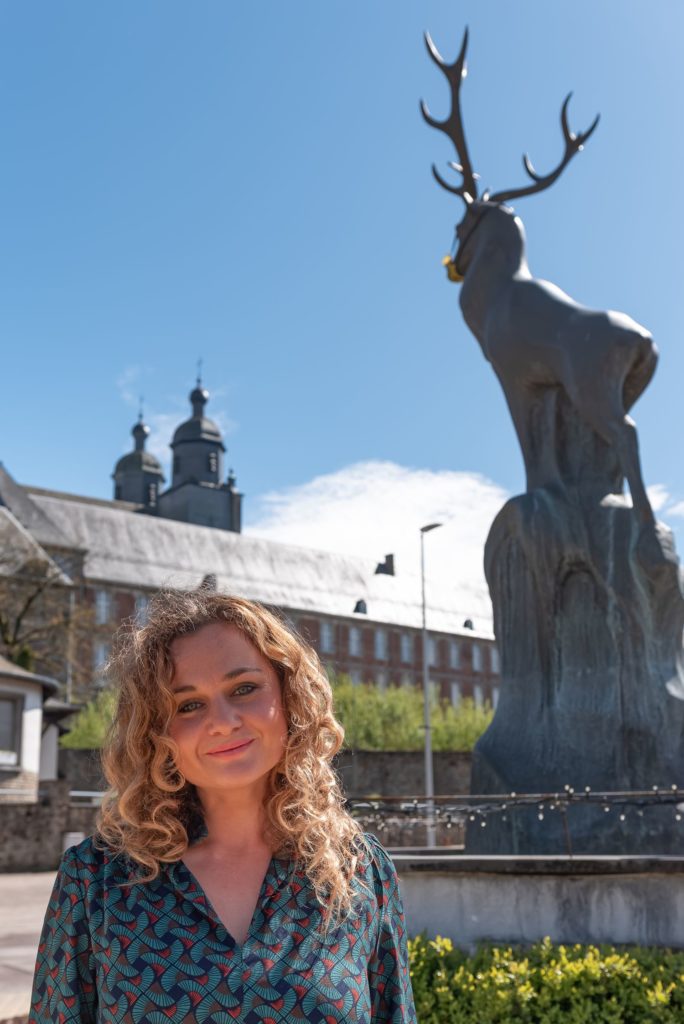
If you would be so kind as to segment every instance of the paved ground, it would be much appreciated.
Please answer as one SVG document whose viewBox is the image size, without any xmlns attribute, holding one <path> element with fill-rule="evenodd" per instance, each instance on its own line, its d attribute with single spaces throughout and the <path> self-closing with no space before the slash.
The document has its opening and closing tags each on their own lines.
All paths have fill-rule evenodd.
<svg viewBox="0 0 684 1024">
<path fill-rule="evenodd" d="M 47 904 L 55 877 L 55 871 L 29 874 L 0 874 L 0 1022 L 28 1013 L 32 980 L 38 940 Z"/>
</svg>

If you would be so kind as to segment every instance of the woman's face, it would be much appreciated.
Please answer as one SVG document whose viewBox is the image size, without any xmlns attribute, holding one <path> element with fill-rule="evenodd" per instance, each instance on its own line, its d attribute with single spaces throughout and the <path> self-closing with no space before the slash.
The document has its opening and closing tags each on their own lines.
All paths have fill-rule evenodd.
<svg viewBox="0 0 684 1024">
<path fill-rule="evenodd" d="M 237 627 L 224 623 L 213 623 L 202 627 L 192 634 L 177 638 L 170 647 L 174 670 L 171 686 L 177 706 L 168 731 L 178 747 L 177 766 L 188 781 L 196 786 L 199 793 L 243 790 L 252 788 L 261 795 L 267 774 L 283 757 L 287 735 L 287 724 L 283 708 L 280 681 L 272 665 Z"/>
</svg>

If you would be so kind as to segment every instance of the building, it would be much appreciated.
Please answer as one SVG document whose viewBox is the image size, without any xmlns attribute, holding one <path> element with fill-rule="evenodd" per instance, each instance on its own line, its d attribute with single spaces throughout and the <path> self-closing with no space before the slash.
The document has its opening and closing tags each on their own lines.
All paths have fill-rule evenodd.
<svg viewBox="0 0 684 1024">
<path fill-rule="evenodd" d="M 280 610 L 317 650 L 324 664 L 350 675 L 355 682 L 373 681 L 382 687 L 390 685 L 419 686 L 422 682 L 422 653 L 420 581 L 396 571 L 390 555 L 379 565 L 369 560 L 259 539 L 241 532 L 241 502 L 232 470 L 223 483 L 224 444 L 218 426 L 205 416 L 208 394 L 199 381 L 190 396 L 193 416 L 177 428 L 172 439 L 173 479 L 166 491 L 160 462 L 144 449 L 148 430 L 141 417 L 133 428 L 134 448 L 114 466 L 114 499 L 103 500 L 20 485 L 0 466 L 0 503 L 69 579 L 77 604 L 91 615 L 85 662 L 89 668 L 78 672 L 66 665 L 62 677 L 67 699 L 86 699 L 97 685 L 98 671 L 107 660 L 113 633 L 121 621 L 134 615 L 143 616 L 150 596 L 161 587 L 193 588 L 202 583 L 249 598 Z M 430 585 L 428 607 L 430 676 L 442 697 L 456 704 L 464 696 L 497 704 L 499 671 L 498 655 L 491 632 L 477 630 L 453 608 L 453 596 Z"/>
<path fill-rule="evenodd" d="M 24 670 L 0 655 L 0 804 L 15 803 L 36 803 L 39 781 L 56 779 L 59 729 L 59 719 L 70 713 L 74 710 L 55 698 L 59 688 L 56 680 Z"/>
</svg>

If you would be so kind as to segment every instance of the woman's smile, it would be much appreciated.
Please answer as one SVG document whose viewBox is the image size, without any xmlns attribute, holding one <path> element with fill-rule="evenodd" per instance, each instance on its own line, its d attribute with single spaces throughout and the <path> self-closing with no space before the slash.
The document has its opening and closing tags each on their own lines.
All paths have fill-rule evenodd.
<svg viewBox="0 0 684 1024">
<path fill-rule="evenodd" d="M 229 746 L 223 746 L 219 748 L 207 751 L 208 756 L 221 756 L 237 754 L 245 750 L 253 742 L 252 738 L 247 740 L 238 742 Z"/>
</svg>

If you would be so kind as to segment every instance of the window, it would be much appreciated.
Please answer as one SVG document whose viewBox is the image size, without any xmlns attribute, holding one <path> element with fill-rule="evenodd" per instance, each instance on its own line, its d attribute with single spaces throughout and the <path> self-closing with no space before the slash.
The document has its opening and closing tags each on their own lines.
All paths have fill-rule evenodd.
<svg viewBox="0 0 684 1024">
<path fill-rule="evenodd" d="M 110 647 L 109 643 L 99 641 L 94 644 L 93 651 L 93 669 L 95 673 L 101 672 L 108 659 L 109 655 Z"/>
<path fill-rule="evenodd" d="M 148 485 L 148 507 L 152 508 L 156 508 L 157 498 L 157 484 L 153 482 Z"/>
<path fill-rule="evenodd" d="M 500 692 L 499 687 L 494 687 L 493 690 L 492 701 L 492 705 L 495 710 L 497 706 L 499 699 L 499 694 Z"/>
<path fill-rule="evenodd" d="M 491 669 L 492 673 L 496 674 L 500 674 L 500 661 L 498 649 L 495 647 L 490 648 L 490 661 Z"/>
<path fill-rule="evenodd" d="M 20 732 L 22 709 L 22 699 L 12 696 L 0 696 L 0 767 L 11 767 L 19 765 Z"/>
<path fill-rule="evenodd" d="M 360 685 L 362 681 L 362 677 L 361 670 L 357 668 L 350 669 L 349 675 L 353 684 L 356 685 Z"/>
<path fill-rule="evenodd" d="M 320 622 L 320 649 L 322 653 L 331 653 L 335 651 L 334 636 L 334 628 L 332 623 L 328 622 Z"/>
<path fill-rule="evenodd" d="M 472 644 L 472 666 L 474 672 L 481 672 L 483 667 L 482 650 L 478 644 Z"/>
<path fill-rule="evenodd" d="M 374 651 L 376 660 L 386 661 L 388 657 L 388 635 L 385 629 L 376 629 L 374 636 Z"/>
<path fill-rule="evenodd" d="M 483 699 L 483 691 L 481 685 L 475 685 L 473 693 L 474 699 L 475 704 L 477 708 L 482 708 L 484 702 Z"/>
<path fill-rule="evenodd" d="M 359 627 L 351 626 L 349 630 L 349 655 L 356 657 L 360 657 L 362 652 L 361 631 Z"/>
<path fill-rule="evenodd" d="M 439 662 L 438 653 L 438 644 L 436 638 L 429 636 L 428 639 L 428 662 L 430 666 L 437 666 Z"/>
<path fill-rule="evenodd" d="M 218 473 L 218 456 L 216 452 L 210 452 L 208 458 L 208 462 L 209 472 L 214 473 Z"/>
<path fill-rule="evenodd" d="M 414 685 L 414 678 L 412 673 L 408 672 L 403 672 L 401 676 L 400 682 L 402 687 L 408 689 L 412 688 Z"/>
<path fill-rule="evenodd" d="M 180 472 L 180 466 L 181 464 L 179 455 L 174 455 L 173 460 L 173 473 L 175 474 Z"/>
<path fill-rule="evenodd" d="M 460 683 L 456 682 L 452 682 L 450 687 L 451 691 L 451 702 L 454 707 L 458 706 L 461 700 L 461 688 Z"/>
<path fill-rule="evenodd" d="M 122 489 L 121 485 L 118 483 L 116 484 L 115 485 L 115 500 L 120 500 L 122 496 Z"/>
<path fill-rule="evenodd" d="M 413 635 L 406 633 L 402 633 L 400 639 L 400 656 L 402 663 L 411 664 L 414 658 L 413 643 Z"/>
<path fill-rule="evenodd" d="M 452 639 L 449 643 L 449 667 L 452 669 L 456 669 L 460 668 L 460 650 L 458 642 Z"/>
<path fill-rule="evenodd" d="M 147 620 L 148 614 L 149 598 L 143 594 L 137 594 L 135 598 L 135 615 L 137 620 L 140 625 L 144 625 Z"/>
<path fill-rule="evenodd" d="M 110 620 L 111 614 L 111 596 L 109 592 L 104 590 L 97 590 L 95 594 L 95 619 L 97 625 L 107 624 Z"/>
</svg>

